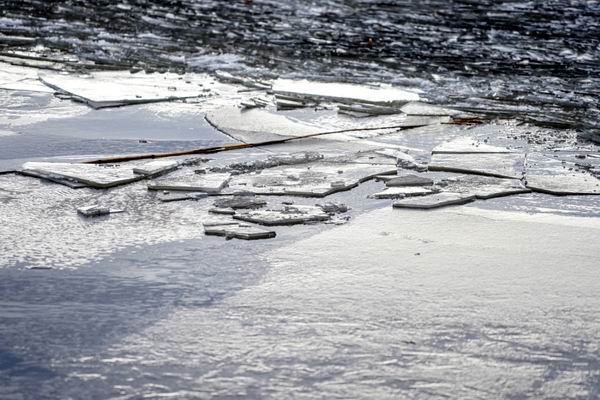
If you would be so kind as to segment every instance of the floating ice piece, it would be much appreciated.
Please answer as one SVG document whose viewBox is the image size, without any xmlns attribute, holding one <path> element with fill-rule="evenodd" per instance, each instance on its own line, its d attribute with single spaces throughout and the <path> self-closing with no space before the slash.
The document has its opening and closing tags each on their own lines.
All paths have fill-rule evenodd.
<svg viewBox="0 0 600 400">
<path fill-rule="evenodd" d="M 390 86 L 382 85 L 379 87 L 342 83 L 324 82 L 318 82 L 303 80 L 277 79 L 273 84 L 272 90 L 276 95 L 279 94 L 301 98 L 306 98 L 324 100 L 332 100 L 347 103 L 357 102 L 387 105 L 401 105 L 411 101 L 417 101 L 421 98 L 417 93 Z"/>
<path fill-rule="evenodd" d="M 399 200 L 393 203 L 394 208 L 426 209 L 430 209 L 454 205 L 460 205 L 468 203 L 474 200 L 477 198 L 473 195 L 446 192 L 442 192 L 427 196 L 423 196 L 410 198 Z"/>
<path fill-rule="evenodd" d="M 255 198 L 254 196 L 234 196 L 229 198 L 220 198 L 214 201 L 214 206 L 218 208 L 243 209 L 251 209 L 260 208 L 266 205 L 268 203 L 264 200 Z"/>
<path fill-rule="evenodd" d="M 526 186 L 534 191 L 539 192 L 556 195 L 600 195 L 600 180 L 587 172 L 559 171 L 555 175 L 528 173 L 526 177 Z"/>
<path fill-rule="evenodd" d="M 204 224 L 204 232 L 206 235 L 223 236 L 229 239 L 234 238 L 246 240 L 253 240 L 273 238 L 276 236 L 276 232 L 263 229 L 248 224 L 238 223 L 225 223 L 221 224 Z"/>
<path fill-rule="evenodd" d="M 213 81 L 208 76 L 200 75 L 194 76 L 194 79 L 173 74 L 114 72 L 98 72 L 86 77 L 70 75 L 43 75 L 39 78 L 47 87 L 70 95 L 74 98 L 95 108 L 114 107 L 123 105 L 165 101 L 203 96 L 205 89 L 201 86 Z"/>
<path fill-rule="evenodd" d="M 170 160 L 155 160 L 139 166 L 133 168 L 134 173 L 152 177 L 157 176 L 174 170 L 178 167 L 178 162 Z"/>
<path fill-rule="evenodd" d="M 322 210 L 330 215 L 348 212 L 349 208 L 346 204 L 333 202 L 326 202 L 323 204 L 316 204 L 316 206 L 321 208 Z"/>
<path fill-rule="evenodd" d="M 489 145 L 477 139 L 462 137 L 440 144 L 432 150 L 432 154 L 468 154 L 472 153 L 483 154 L 490 153 L 492 154 L 497 153 L 512 153 L 514 152 L 504 147 L 495 146 Z"/>
<path fill-rule="evenodd" d="M 134 182 L 146 178 L 142 175 L 134 174 L 130 167 L 114 165 L 104 165 L 73 163 L 26 162 L 23 166 L 23 173 L 64 184 L 68 181 L 99 189 L 109 188 Z"/>
<path fill-rule="evenodd" d="M 88 206 L 82 207 L 77 208 L 77 213 L 85 217 L 95 217 L 102 216 L 115 213 L 120 213 L 125 211 L 123 210 L 110 209 L 110 208 L 97 205 L 92 205 Z"/>
<path fill-rule="evenodd" d="M 207 198 L 208 194 L 204 192 L 181 192 L 177 191 L 174 193 L 167 191 L 163 191 L 165 192 L 160 192 L 157 196 L 158 199 L 163 202 L 169 202 L 191 200 L 198 200 L 203 198 Z"/>
<path fill-rule="evenodd" d="M 187 191 L 211 193 L 219 193 L 223 188 L 227 186 L 231 176 L 227 173 L 214 173 L 216 174 L 211 174 L 187 176 L 174 178 L 167 178 L 148 182 L 148 190 L 154 190 L 179 191 Z"/>
<path fill-rule="evenodd" d="M 227 215 L 233 215 L 237 212 L 232 208 L 222 208 L 214 207 L 209 209 L 209 212 L 214 214 Z"/>
<path fill-rule="evenodd" d="M 241 213 L 237 213 L 232 217 L 236 219 L 268 226 L 287 225 L 291 225 L 325 221 L 329 219 L 330 215 L 321 208 L 316 206 L 284 206 L 284 208 L 279 210 L 254 210 Z"/>
<path fill-rule="evenodd" d="M 400 108 L 401 111 L 408 115 L 433 116 L 452 116 L 462 114 L 464 114 L 460 111 L 451 109 L 420 102 L 409 102 Z"/>
<path fill-rule="evenodd" d="M 286 195 L 310 197 L 323 197 L 338 192 L 350 189 L 375 176 L 397 172 L 386 165 L 379 165 L 344 163 L 326 163 L 316 162 L 300 167 L 276 167 L 263 170 L 258 173 L 239 175 L 232 178 L 227 193 L 247 192 L 259 195 Z"/>
<path fill-rule="evenodd" d="M 421 187 L 413 186 L 404 186 L 400 187 L 391 187 L 387 188 L 380 192 L 371 195 L 370 197 L 380 199 L 392 199 L 408 197 L 417 196 L 421 196 L 431 194 L 435 192 L 434 190 Z"/>
<path fill-rule="evenodd" d="M 514 178 L 519 179 L 524 175 L 525 169 L 525 155 L 518 153 L 480 153 L 458 154 L 451 154 L 437 153 L 432 156 L 431 161 L 428 167 L 430 171 L 441 171 L 465 173 L 492 176 L 504 178 Z"/>
<path fill-rule="evenodd" d="M 394 187 L 417 186 L 429 186 L 433 185 L 433 181 L 431 178 L 415 175 L 402 175 L 404 176 L 390 177 L 387 179 L 383 179 L 387 187 Z"/>
<path fill-rule="evenodd" d="M 241 110 L 237 107 L 223 107 L 207 112 L 205 117 L 208 122 L 220 131 L 236 139 L 245 143 L 255 143 L 273 140 L 279 140 L 291 137 L 304 136 L 321 132 L 327 130 L 317 127 L 294 121 L 282 115 L 278 115 L 262 109 L 257 109 Z"/>
</svg>

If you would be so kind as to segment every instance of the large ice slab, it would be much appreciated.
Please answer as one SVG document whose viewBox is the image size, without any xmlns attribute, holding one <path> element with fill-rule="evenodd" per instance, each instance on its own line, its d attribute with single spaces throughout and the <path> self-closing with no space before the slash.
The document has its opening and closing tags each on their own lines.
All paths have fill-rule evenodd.
<svg viewBox="0 0 600 400">
<path fill-rule="evenodd" d="M 351 163 L 333 163 L 315 162 L 305 166 L 289 167 L 284 166 L 266 169 L 258 172 L 234 176 L 225 193 L 247 192 L 262 195 L 286 195 L 310 197 L 323 197 L 338 192 L 351 189 L 361 183 L 372 178 L 377 175 L 395 173 L 396 169 L 390 166 L 384 165 L 359 164 Z"/>
<path fill-rule="evenodd" d="M 446 142 L 439 145 L 432 150 L 433 154 L 439 153 L 450 154 L 457 154 L 476 153 L 480 154 L 485 153 L 510 153 L 514 152 L 505 147 L 495 146 L 490 145 L 478 139 L 466 137 L 462 137 Z"/>
<path fill-rule="evenodd" d="M 411 101 L 417 101 L 421 98 L 417 93 L 390 86 L 382 85 L 377 87 L 373 86 L 328 82 L 319 82 L 303 80 L 277 79 L 274 83 L 272 89 L 275 94 L 279 94 L 296 97 L 329 100 L 337 101 L 345 103 L 360 102 L 387 105 L 401 105 Z"/>
<path fill-rule="evenodd" d="M 534 191 L 556 195 L 600 195 L 600 180 L 587 172 L 579 171 L 558 171 L 558 173 L 550 175 L 548 174 L 542 174 L 528 173 L 526 179 L 527 183 L 527 187 Z"/>
<path fill-rule="evenodd" d="M 481 200 L 518 194 L 529 193 L 531 190 L 525 187 L 522 181 L 518 179 L 509 179 L 486 176 L 468 175 L 460 175 L 460 176 L 443 179 L 440 184 L 444 183 L 443 191 L 472 195 Z"/>
<path fill-rule="evenodd" d="M 71 95 L 76 99 L 89 105 L 94 108 L 100 108 L 120 106 L 130 104 L 136 104 L 198 97 L 204 95 L 212 79 L 204 75 L 196 75 L 192 78 L 170 73 L 161 74 L 157 73 L 99 72 L 86 76 L 51 74 L 53 75 L 40 75 L 40 80 L 49 88 Z"/>
<path fill-rule="evenodd" d="M 474 195 L 456 193 L 446 192 L 426 196 L 410 198 L 399 200 L 393 203 L 394 208 L 426 209 L 438 208 L 453 205 L 460 205 L 468 203 L 476 199 Z"/>
<path fill-rule="evenodd" d="M 443 153 L 437 153 L 432 155 L 431 161 L 428 167 L 430 171 L 441 171 L 467 173 L 505 178 L 512 178 L 521 179 L 525 172 L 525 155 L 520 153 L 471 153 L 465 154 Z"/>
<path fill-rule="evenodd" d="M 23 165 L 22 169 L 25 174 L 31 173 L 33 175 L 60 183 L 73 182 L 77 184 L 82 184 L 94 188 L 103 189 L 131 183 L 146 178 L 142 175 L 134 174 L 131 167 L 119 165 L 102 165 L 74 163 L 28 162 Z"/>
<path fill-rule="evenodd" d="M 216 173 L 212 174 L 199 174 L 170 178 L 164 178 L 148 182 L 148 189 L 151 190 L 176 191 L 187 191 L 211 193 L 218 193 L 227 186 L 231 175 L 227 173 Z"/>
<path fill-rule="evenodd" d="M 291 137 L 305 136 L 326 131 L 328 130 L 292 120 L 285 116 L 272 113 L 262 109 L 256 109 L 242 110 L 237 107 L 229 106 L 208 111 L 206 115 L 206 120 L 220 131 L 236 139 L 245 143 L 256 143 L 273 140 L 279 140 Z"/>
</svg>

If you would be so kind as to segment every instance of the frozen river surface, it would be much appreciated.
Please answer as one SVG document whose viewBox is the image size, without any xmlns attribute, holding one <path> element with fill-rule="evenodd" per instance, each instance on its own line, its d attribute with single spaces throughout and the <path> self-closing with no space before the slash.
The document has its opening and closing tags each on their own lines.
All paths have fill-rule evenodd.
<svg viewBox="0 0 600 400">
<path fill-rule="evenodd" d="M 437 210 L 392 209 L 391 201 L 371 198 L 386 186 L 377 180 L 325 198 L 350 205 L 347 223 L 277 227 L 277 238 L 261 241 L 227 240 L 202 233 L 213 199 L 162 204 L 143 181 L 110 190 L 74 189 L 30 177 L 1 173 L 0 178 L 0 400 L 103 399 L 243 399 L 248 398 L 375 399 L 593 399 L 600 398 L 600 279 L 600 201 L 598 196 L 554 196 L 526 193 Z M 438 114 L 416 129 L 365 131 L 334 140 L 316 139 L 214 155 L 184 167 L 201 177 L 207 170 L 287 152 L 308 151 L 342 154 L 385 148 L 388 158 L 371 155 L 368 162 L 397 166 L 388 156 L 401 149 L 413 165 L 430 162 L 435 146 L 460 137 L 486 148 L 505 145 L 551 175 L 600 172 L 599 147 L 576 138 L 578 133 L 598 132 L 600 5 L 594 1 L 305 1 L 98 1 L 0 1 L 0 60 L 3 66 L 35 66 L 47 74 L 122 69 L 198 73 L 219 70 L 264 82 L 279 77 L 391 84 L 418 92 L 423 100 L 488 117 L 506 117 L 509 121 L 472 126 L 442 122 Z M 237 111 L 217 121 L 249 136 L 268 128 L 269 119 L 244 123 L 253 114 L 233 108 L 258 93 L 270 102 L 255 115 L 271 115 L 281 129 L 372 126 L 403 122 L 406 114 L 353 119 L 331 106 L 280 111 L 266 92 L 215 81 L 214 96 L 191 102 L 152 103 L 97 110 L 49 92 L 0 90 L 0 173 L 17 169 L 26 161 L 70 161 L 117 154 L 171 151 L 229 144 L 235 141 L 203 118 L 223 104 Z M 94 200 L 124 208 L 124 213 L 89 220 L 77 215 L 76 208 Z M 317 199 L 271 195 L 269 203 L 293 202 L 297 205 L 314 205 Z M 291 174 L 285 178 L 294 183 L 301 177 Z"/>
</svg>

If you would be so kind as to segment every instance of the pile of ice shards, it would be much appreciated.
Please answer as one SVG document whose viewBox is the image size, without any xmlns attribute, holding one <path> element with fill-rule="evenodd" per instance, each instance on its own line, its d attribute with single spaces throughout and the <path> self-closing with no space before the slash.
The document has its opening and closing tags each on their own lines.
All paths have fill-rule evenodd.
<svg viewBox="0 0 600 400">
<path fill-rule="evenodd" d="M 379 188 L 368 196 L 370 202 L 392 199 L 394 208 L 429 209 L 533 192 L 557 195 L 600 195 L 600 157 L 593 154 L 550 153 L 542 148 L 492 145 L 470 133 L 469 129 L 450 128 L 449 124 L 466 116 L 462 112 L 426 103 L 417 90 L 381 85 L 359 85 L 347 83 L 281 79 L 262 81 L 235 77 L 221 72 L 216 77 L 232 84 L 251 87 L 255 93 L 246 95 L 239 91 L 235 102 L 222 99 L 204 110 L 206 120 L 216 129 L 239 142 L 276 150 L 266 157 L 237 160 L 224 154 L 217 162 L 208 162 L 199 169 L 194 164 L 166 158 L 145 162 L 105 164 L 54 162 L 26 162 L 19 173 L 77 189 L 84 188 L 105 190 L 133 183 L 164 208 L 178 205 L 170 202 L 193 200 L 213 219 L 203 221 L 205 234 L 250 240 L 276 237 L 275 226 L 343 222 L 349 218 L 347 205 L 330 201 L 319 204 L 306 204 L 310 198 L 323 198 L 353 189 L 370 179 L 379 181 Z M 188 75 L 118 72 L 94 72 L 84 75 L 34 72 L 30 69 L 7 66 L 0 69 L 0 88 L 56 93 L 63 98 L 85 103 L 95 109 L 144 103 L 219 96 L 213 77 L 197 74 Z M 95 217 L 124 211 L 95 201 L 76 207 L 76 212 L 85 217 Z M 281 111 L 307 107 L 325 108 L 328 118 L 313 117 L 295 118 Z M 414 127 L 424 128 L 405 132 Z"/>
</svg>

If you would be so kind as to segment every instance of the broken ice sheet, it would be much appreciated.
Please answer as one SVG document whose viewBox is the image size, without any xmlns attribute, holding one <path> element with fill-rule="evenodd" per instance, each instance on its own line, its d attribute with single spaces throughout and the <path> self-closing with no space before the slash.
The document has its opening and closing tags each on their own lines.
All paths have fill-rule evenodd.
<svg viewBox="0 0 600 400">
<path fill-rule="evenodd" d="M 323 197 L 341 191 L 348 190 L 377 175 L 383 175 L 396 172 L 395 168 L 385 165 L 358 164 L 350 163 L 336 163 L 314 162 L 305 166 L 291 167 L 276 167 L 249 174 L 239 175 L 233 177 L 228 187 L 224 193 L 232 194 L 238 192 L 253 193 L 259 195 L 286 195 L 310 197 Z"/>
<path fill-rule="evenodd" d="M 69 182 L 75 182 L 75 184 L 82 184 L 93 188 L 102 189 L 109 188 L 134 182 L 146 178 L 142 175 L 134 174 L 131 167 L 120 165 L 102 165 L 74 163 L 28 162 L 23 165 L 22 169 L 25 174 L 30 173 L 38 177 L 65 184 Z"/>
<path fill-rule="evenodd" d="M 230 179 L 231 175 L 227 173 L 215 173 L 213 174 L 197 174 L 182 176 L 161 178 L 161 179 L 148 182 L 148 189 L 151 190 L 176 191 L 187 191 L 211 193 L 219 193 L 222 189 L 226 187 Z"/>
<path fill-rule="evenodd" d="M 394 208 L 425 209 L 431 209 L 454 205 L 460 205 L 468 203 L 476 199 L 474 195 L 456 193 L 446 192 L 442 192 L 426 196 L 415 197 L 399 200 L 393 203 Z"/>
<path fill-rule="evenodd" d="M 206 120 L 218 130 L 244 143 L 256 143 L 273 140 L 279 140 L 291 137 L 305 136 L 322 132 L 328 130 L 322 128 L 295 121 L 285 116 L 272 113 L 262 109 L 256 109 L 242 110 L 237 107 L 230 106 L 218 108 L 207 112 L 206 116 Z"/>
<path fill-rule="evenodd" d="M 491 176 L 506 178 L 513 178 L 520 179 L 524 175 L 525 169 L 525 155 L 520 153 L 470 153 L 466 154 L 442 153 L 437 153 L 432 155 L 428 168 L 431 171 L 440 171 L 466 173 Z"/>
<path fill-rule="evenodd" d="M 276 237 L 276 232 L 264 229 L 248 224 L 233 222 L 221 222 L 223 223 L 204 224 L 204 232 L 206 235 L 223 236 L 229 239 L 234 238 L 245 240 L 250 240 L 267 239 Z"/>
<path fill-rule="evenodd" d="M 206 95 L 205 91 L 213 80 L 206 75 L 188 75 L 184 76 L 171 73 L 131 73 L 126 71 L 112 72 L 101 71 L 84 76 L 80 75 L 61 75 L 57 74 L 40 76 L 41 81 L 50 88 L 71 95 L 76 99 L 89 105 L 94 108 L 112 107 L 126 105 L 197 97 Z"/>
<path fill-rule="evenodd" d="M 324 211 L 321 207 L 315 206 L 286 206 L 282 209 L 272 210 L 256 210 L 237 213 L 232 217 L 236 219 L 268 226 L 287 225 L 292 225 L 317 222 L 325 221 L 330 219 L 330 215 Z"/>
<path fill-rule="evenodd" d="M 401 105 L 411 101 L 417 101 L 421 98 L 418 93 L 386 85 L 373 86 L 330 82 L 320 82 L 304 80 L 277 79 L 273 84 L 272 90 L 276 95 L 280 94 L 300 98 L 305 98 L 323 100 L 331 100 L 346 103 L 358 102 L 385 105 Z"/>
</svg>

